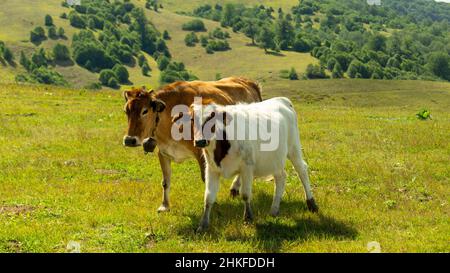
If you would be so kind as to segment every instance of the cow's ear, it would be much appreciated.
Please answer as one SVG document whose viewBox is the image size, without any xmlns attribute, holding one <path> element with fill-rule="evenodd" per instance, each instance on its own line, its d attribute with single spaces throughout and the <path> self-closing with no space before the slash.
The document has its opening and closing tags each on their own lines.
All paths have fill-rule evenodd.
<svg viewBox="0 0 450 273">
<path fill-rule="evenodd" d="M 128 102 L 130 95 L 129 91 L 124 91 L 123 94 L 123 96 L 125 100 L 125 102 Z"/>
<path fill-rule="evenodd" d="M 157 100 L 152 100 L 150 103 L 150 105 L 152 108 L 154 112 L 163 112 L 165 110 L 166 106 L 164 102 L 160 100 L 156 99 Z"/>
</svg>

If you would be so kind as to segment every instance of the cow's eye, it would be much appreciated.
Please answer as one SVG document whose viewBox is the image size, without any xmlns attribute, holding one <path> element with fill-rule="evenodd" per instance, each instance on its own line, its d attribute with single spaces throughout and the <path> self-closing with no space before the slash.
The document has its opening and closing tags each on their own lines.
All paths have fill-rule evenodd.
<svg viewBox="0 0 450 273">
<path fill-rule="evenodd" d="M 148 113 L 148 109 L 145 109 L 142 113 L 142 115 L 146 115 Z"/>
</svg>

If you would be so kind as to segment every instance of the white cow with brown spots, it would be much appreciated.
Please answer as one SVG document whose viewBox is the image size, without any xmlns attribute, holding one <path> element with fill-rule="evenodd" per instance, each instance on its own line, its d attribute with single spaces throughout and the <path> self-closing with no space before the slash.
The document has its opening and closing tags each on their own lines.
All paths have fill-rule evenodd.
<svg viewBox="0 0 450 273">
<path fill-rule="evenodd" d="M 223 106 L 211 104 L 198 107 L 192 105 L 190 114 L 194 122 L 194 145 L 202 149 L 207 162 L 206 171 L 206 186 L 204 202 L 204 213 L 200 224 L 199 231 L 206 229 L 209 225 L 211 209 L 215 201 L 219 187 L 219 177 L 231 178 L 237 174 L 241 178 L 232 185 L 232 190 L 239 191 L 245 203 L 244 218 L 247 222 L 254 218 L 251 207 L 252 191 L 252 185 L 254 177 L 265 177 L 273 175 L 275 179 L 275 192 L 270 213 L 274 216 L 279 215 L 280 202 L 285 189 L 286 177 L 285 169 L 286 159 L 291 161 L 303 184 L 306 194 L 308 210 L 316 213 L 318 209 L 311 190 L 307 169 L 307 165 L 303 158 L 297 122 L 297 115 L 289 99 L 280 97 L 271 99 L 258 103 Z M 260 133 L 270 131 L 271 140 L 267 138 L 267 134 Z M 256 122 L 258 133 L 252 132 L 252 125 L 254 130 Z"/>
</svg>

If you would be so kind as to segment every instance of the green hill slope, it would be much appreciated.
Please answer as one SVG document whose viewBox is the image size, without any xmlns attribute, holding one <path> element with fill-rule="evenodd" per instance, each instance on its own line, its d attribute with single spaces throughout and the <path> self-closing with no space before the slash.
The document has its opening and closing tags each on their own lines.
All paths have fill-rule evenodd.
<svg viewBox="0 0 450 273">
<path fill-rule="evenodd" d="M 231 50 L 220 52 L 216 52 L 210 55 L 205 53 L 205 49 L 199 45 L 195 47 L 187 47 L 184 42 L 185 35 L 190 32 L 182 31 L 182 25 L 192 19 L 192 17 L 180 15 L 174 13 L 166 10 L 163 10 L 157 13 L 152 11 L 148 11 L 149 16 L 158 28 L 163 29 L 167 29 L 172 37 L 167 43 L 171 52 L 176 60 L 183 61 L 190 70 L 201 79 L 206 80 L 214 80 L 219 73 L 222 77 L 237 75 L 243 76 L 260 80 L 262 79 L 279 78 L 279 74 L 280 70 L 294 68 L 299 72 L 305 72 L 307 64 L 318 63 L 318 60 L 314 58 L 308 53 L 301 53 L 286 51 L 281 51 L 279 55 L 269 54 L 265 54 L 263 50 L 255 46 L 250 46 L 251 40 L 241 33 L 234 33 L 229 29 L 231 38 L 229 40 Z M 208 30 L 209 31 L 221 26 L 220 23 L 209 20 L 203 19 Z"/>
</svg>

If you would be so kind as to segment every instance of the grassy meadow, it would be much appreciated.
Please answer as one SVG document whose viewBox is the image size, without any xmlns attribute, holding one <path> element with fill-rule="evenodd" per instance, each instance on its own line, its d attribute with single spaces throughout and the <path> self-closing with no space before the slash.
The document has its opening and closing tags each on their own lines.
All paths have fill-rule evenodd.
<svg viewBox="0 0 450 273">
<path fill-rule="evenodd" d="M 0 84 L 0 252 L 68 252 L 67 245 L 71 240 L 80 243 L 82 252 L 367 252 L 367 242 L 378 241 L 383 252 L 449 252 L 450 146 L 450 84 L 438 82 L 399 81 L 343 80 L 291 81 L 277 80 L 263 82 L 265 98 L 281 95 L 290 96 L 295 101 L 306 159 L 310 166 L 311 181 L 320 209 L 317 215 L 307 211 L 302 187 L 291 166 L 287 166 L 289 178 L 279 218 L 268 216 L 273 190 L 273 182 L 255 182 L 254 199 L 255 223 L 245 226 L 242 221 L 243 203 L 228 196 L 229 181 L 222 181 L 217 205 L 213 208 L 211 230 L 203 235 L 194 233 L 201 215 L 204 186 L 196 164 L 192 161 L 174 165 L 171 195 L 172 211 L 160 215 L 156 212 L 161 200 L 161 173 L 156 155 L 144 155 L 142 148 L 124 148 L 121 143 L 126 127 L 126 118 L 122 111 L 124 101 L 119 91 L 86 91 L 44 86 Z M 414 115 L 424 107 L 432 112 L 432 120 L 420 121 Z"/>
</svg>

